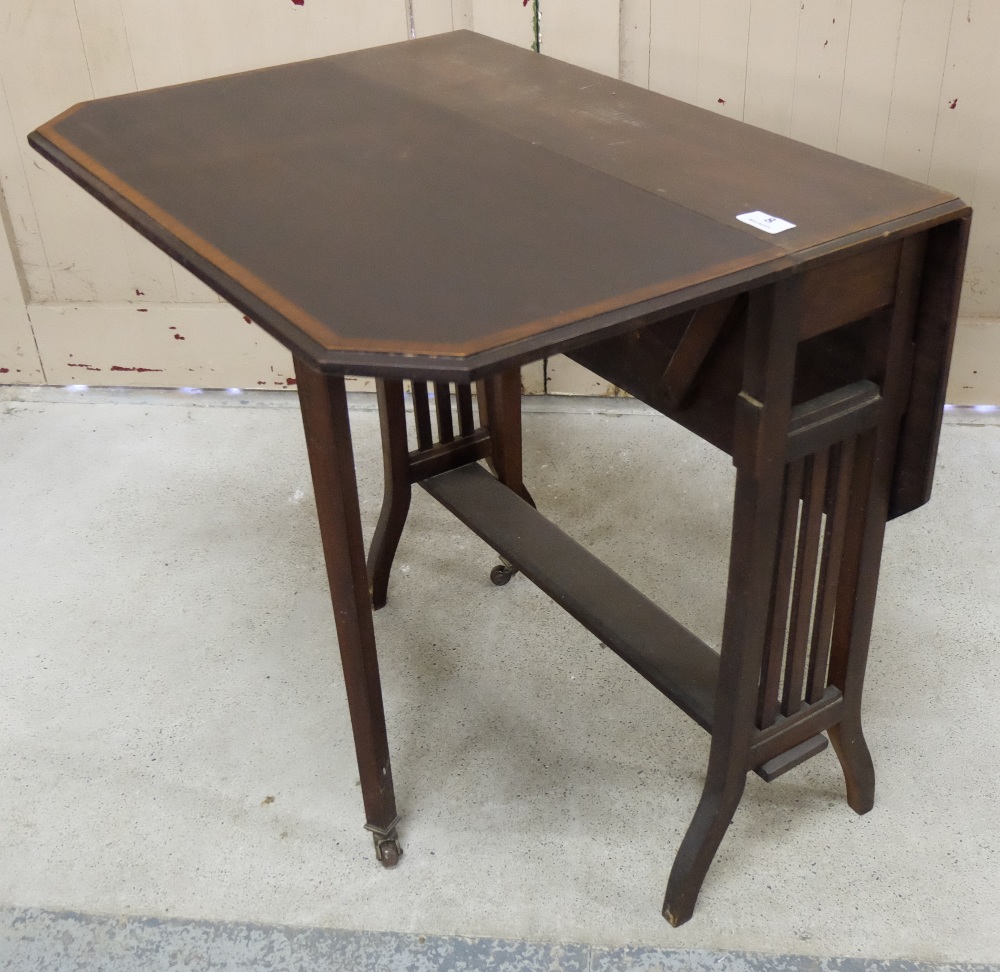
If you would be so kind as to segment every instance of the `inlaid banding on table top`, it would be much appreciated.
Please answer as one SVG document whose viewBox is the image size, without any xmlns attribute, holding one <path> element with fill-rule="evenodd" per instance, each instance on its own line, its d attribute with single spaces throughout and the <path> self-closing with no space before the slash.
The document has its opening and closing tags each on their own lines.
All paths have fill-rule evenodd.
<svg viewBox="0 0 1000 972">
<path fill-rule="evenodd" d="M 236 281 L 326 350 L 389 352 L 420 355 L 467 356 L 780 259 L 782 250 L 532 142 L 344 70 L 336 57 L 85 103 L 39 129 L 32 143 L 58 165 L 60 152 L 84 171 L 69 174 L 94 180 L 123 197 L 149 219 L 142 231 L 169 252 L 179 243 L 208 260 L 208 282 Z"/>
</svg>

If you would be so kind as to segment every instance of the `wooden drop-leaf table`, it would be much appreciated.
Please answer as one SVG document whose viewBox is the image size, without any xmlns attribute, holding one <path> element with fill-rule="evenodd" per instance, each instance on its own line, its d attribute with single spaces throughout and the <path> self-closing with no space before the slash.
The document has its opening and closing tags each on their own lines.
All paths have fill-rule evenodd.
<svg viewBox="0 0 1000 972">
<path fill-rule="evenodd" d="M 686 921 L 752 771 L 771 781 L 832 742 L 843 767 L 849 805 L 860 814 L 873 807 L 874 771 L 860 722 L 862 692 L 885 522 L 923 504 L 929 497 L 971 213 L 956 197 L 635 87 L 467 31 L 85 103 L 42 126 L 29 137 L 34 148 L 293 352 L 367 818 L 380 861 L 391 866 L 401 853 L 371 609 L 385 603 L 390 566 L 416 482 L 495 548 L 505 561 L 492 574 L 498 584 L 519 569 L 702 726 L 713 737 L 704 792 L 670 872 L 663 914 L 675 925 Z M 730 570 L 721 649 L 708 646 L 536 512 L 522 480 L 519 366 L 558 353 L 568 355 L 731 455 L 736 471 Z M 387 496 L 366 566 L 343 376 L 378 378 Z M 409 442 L 403 401 L 404 381 L 411 380 L 416 432 Z"/>
</svg>

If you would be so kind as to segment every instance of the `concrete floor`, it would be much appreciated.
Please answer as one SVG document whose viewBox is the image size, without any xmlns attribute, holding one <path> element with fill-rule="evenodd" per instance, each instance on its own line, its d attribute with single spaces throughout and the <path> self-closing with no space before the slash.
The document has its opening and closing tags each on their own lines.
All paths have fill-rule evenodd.
<svg viewBox="0 0 1000 972">
<path fill-rule="evenodd" d="M 0 566 L 6 591 L 0 618 L 0 905 L 14 926 L 33 910 L 556 943 L 912 960 L 931 963 L 1000 963 L 1000 704 L 1000 595 L 996 589 L 1000 424 L 995 414 L 951 412 L 944 429 L 934 499 L 889 527 L 866 693 L 866 725 L 879 779 L 875 811 L 860 819 L 845 804 L 839 765 L 829 751 L 768 786 L 754 776 L 688 925 L 672 930 L 658 914 L 669 865 L 701 792 L 709 738 L 522 577 L 500 590 L 487 581 L 494 554 L 418 489 L 392 578 L 389 606 L 375 616 L 405 856 L 394 872 L 377 867 L 366 834 L 303 441 L 294 396 L 4 390 L 0 396 Z M 632 402 L 542 400 L 525 406 L 525 476 L 541 510 L 709 642 L 719 643 L 732 473 L 725 457 Z M 382 492 L 376 416 L 365 397 L 353 412 L 363 517 L 370 534 Z"/>
</svg>

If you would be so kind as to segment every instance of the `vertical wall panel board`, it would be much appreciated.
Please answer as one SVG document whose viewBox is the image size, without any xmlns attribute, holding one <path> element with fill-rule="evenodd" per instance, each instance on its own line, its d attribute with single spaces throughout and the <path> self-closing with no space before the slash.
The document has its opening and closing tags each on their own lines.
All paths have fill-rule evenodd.
<svg viewBox="0 0 1000 972">
<path fill-rule="evenodd" d="M 835 151 L 837 144 L 851 12 L 852 0 L 803 0 L 799 24 L 799 39 L 790 136 L 826 150 Z"/>
<path fill-rule="evenodd" d="M 927 180 L 929 170 L 951 22 L 952 3 L 944 0 L 906 0 L 903 7 L 892 94 L 882 166 L 901 175 L 923 182 Z"/>
<path fill-rule="evenodd" d="M 946 398 L 947 403 L 959 405 L 1000 405 L 1000 321 L 995 318 L 986 320 L 971 318 L 959 321 L 957 330 Z"/>
<path fill-rule="evenodd" d="M 367 0 L 363 5 L 346 0 L 294 4 L 289 0 L 215 0 L 211 3 L 176 2 L 151 4 L 143 0 L 122 0 L 137 84 L 141 89 L 352 50 L 404 39 L 409 35 L 405 0 Z"/>
<path fill-rule="evenodd" d="M 44 4 L 27 0 L 10 0 L 0 40 L 0 67 L 17 145 L 53 281 L 53 291 L 32 295 L 65 300 L 95 300 L 111 295 L 119 297 L 129 291 L 130 277 L 122 231 L 118 220 L 28 148 L 25 139 L 31 130 L 75 102 L 91 98 L 93 93 L 73 0 L 48 0 Z M 25 199 L 8 198 L 13 226 L 19 227 Z"/>
<path fill-rule="evenodd" d="M 9 108 L 3 77 L 3 62 L 0 60 L 0 194 L 3 198 L 9 221 L 9 229 L 14 258 L 18 260 L 30 293 L 38 299 L 53 299 L 54 287 L 27 181 L 25 161 Z"/>
<path fill-rule="evenodd" d="M 75 0 L 74 7 L 80 30 L 85 56 L 94 96 L 103 97 L 125 93 L 137 89 L 123 12 L 119 0 Z"/>
<path fill-rule="evenodd" d="M 617 388 L 599 376 L 563 355 L 557 355 L 547 360 L 546 389 L 548 394 L 599 397 L 614 397 L 618 392 Z"/>
<path fill-rule="evenodd" d="M 47 381 L 52 384 L 86 384 L 96 386 L 231 388 L 286 390 L 294 387 L 294 373 L 290 352 L 232 308 L 221 304 L 150 305 L 93 303 L 76 305 L 61 302 L 35 305 L 30 308 L 32 326 L 46 369 Z M 349 391 L 374 391 L 372 379 L 348 378 Z"/>
<path fill-rule="evenodd" d="M 341 4 L 342 14 L 357 21 L 357 29 L 351 45 L 355 50 L 404 40 L 409 37 L 409 24 L 408 9 L 405 0 L 366 0 L 362 3 L 352 0 Z"/>
<path fill-rule="evenodd" d="M 522 367 L 521 373 L 522 395 L 540 395 L 545 393 L 545 361 L 536 361 Z"/>
<path fill-rule="evenodd" d="M 221 302 L 222 298 L 218 296 L 192 274 L 177 263 L 171 261 L 171 269 L 177 298 L 179 302 L 192 303 Z"/>
<path fill-rule="evenodd" d="M 544 21 L 544 43 L 542 49 L 546 55 L 617 78 L 619 74 L 620 60 L 619 40 L 620 0 L 590 0 L 584 5 L 575 0 L 542 0 L 541 10 Z"/>
<path fill-rule="evenodd" d="M 647 88 L 649 86 L 651 0 L 621 0 L 619 30 L 619 77 L 623 80 Z"/>
<path fill-rule="evenodd" d="M 454 29 L 466 29 L 470 30 L 475 29 L 473 15 L 473 0 L 452 0 L 452 16 Z"/>
<path fill-rule="evenodd" d="M 452 5 L 452 0 L 410 0 L 410 8 L 413 17 L 412 24 L 417 37 L 452 31 L 455 27 Z"/>
<path fill-rule="evenodd" d="M 837 150 L 840 155 L 874 166 L 882 166 L 893 87 L 903 5 L 903 0 L 878 0 L 878 2 L 857 2 L 853 5 L 846 58 Z"/>
<path fill-rule="evenodd" d="M 963 313 L 975 317 L 1000 317 L 1000 121 L 997 116 L 1000 105 L 1000 59 L 994 54 L 978 78 L 983 93 L 963 106 L 961 94 L 954 113 L 966 106 L 983 112 L 980 142 L 973 191 L 969 199 L 975 211 L 966 270 Z M 976 3 L 972 9 L 972 28 L 991 29 L 994 12 L 987 19 Z M 989 344 L 983 344 L 983 355 L 992 354 L 998 343 L 995 335 Z M 995 43 L 997 34 L 983 38 Z"/>
<path fill-rule="evenodd" d="M 947 57 L 944 70 L 928 180 L 932 184 L 952 191 L 968 201 L 974 197 L 983 136 L 986 130 L 1000 126 L 1000 106 L 995 102 L 991 83 L 1000 63 L 1000 4 L 993 0 L 959 0 L 954 6 Z"/>
<path fill-rule="evenodd" d="M 699 57 L 699 28 L 701 16 L 701 0 L 686 0 L 680 4 L 675 0 L 651 0 L 650 10 L 649 87 L 653 90 L 692 104 L 697 101 Z"/>
<path fill-rule="evenodd" d="M 999 217 L 998 176 L 997 139 L 989 137 L 1000 129 L 1000 107 L 996 100 L 1000 90 L 1000 57 L 996 51 L 1000 33 L 1000 5 L 993 0 L 959 0 L 954 7 L 928 179 L 933 184 L 951 190 L 977 207 L 971 235 L 962 310 L 963 314 L 982 315 L 997 314 L 997 296 L 1000 292 L 1000 252 L 997 223 Z"/>
<path fill-rule="evenodd" d="M 699 31 L 697 105 L 736 119 L 742 119 L 745 98 L 750 10 L 750 0 L 701 0 L 701 13 Z"/>
<path fill-rule="evenodd" d="M 134 91 L 136 86 L 121 3 L 104 0 L 75 0 L 75 7 L 94 97 L 104 97 Z M 131 292 L 115 295 L 119 299 L 144 296 L 150 300 L 173 301 L 178 297 L 170 260 L 138 234 L 122 223 L 121 230 L 131 277 Z"/>
<path fill-rule="evenodd" d="M 474 27 L 477 33 L 483 34 L 526 48 L 531 48 L 533 41 L 532 4 L 523 5 L 521 0 L 472 0 L 473 19 Z M 544 50 L 544 34 L 545 26 L 543 20 L 542 25 Z"/>
<path fill-rule="evenodd" d="M 802 0 L 753 0 L 750 14 L 744 120 L 749 123 L 783 135 L 788 135 L 791 125 Z"/>
<path fill-rule="evenodd" d="M 38 356 L 25 304 L 21 281 L 18 276 L 13 249 L 13 242 L 3 198 L 0 193 L 0 384 L 31 383 L 42 383 L 45 379 Z"/>
</svg>

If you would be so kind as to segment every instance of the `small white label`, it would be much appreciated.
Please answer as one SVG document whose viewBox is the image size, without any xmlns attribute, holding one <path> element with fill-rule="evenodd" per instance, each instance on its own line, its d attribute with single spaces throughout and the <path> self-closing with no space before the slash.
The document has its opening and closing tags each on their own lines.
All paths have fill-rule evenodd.
<svg viewBox="0 0 1000 972">
<path fill-rule="evenodd" d="M 795 227 L 795 224 L 781 218 L 773 216 L 761 211 L 756 211 L 737 215 L 737 219 L 747 224 L 770 234 L 777 234 Z"/>
</svg>

